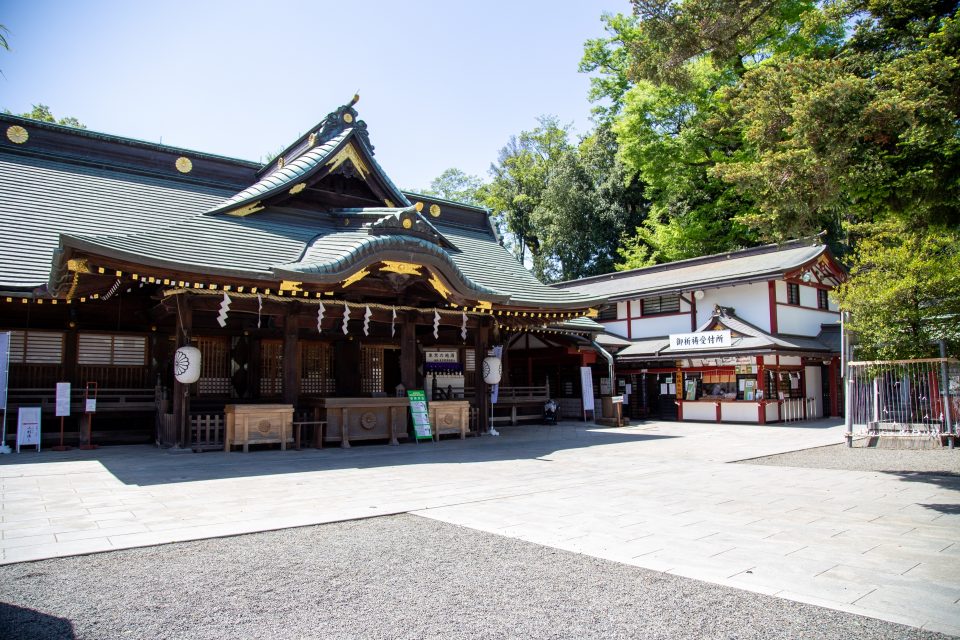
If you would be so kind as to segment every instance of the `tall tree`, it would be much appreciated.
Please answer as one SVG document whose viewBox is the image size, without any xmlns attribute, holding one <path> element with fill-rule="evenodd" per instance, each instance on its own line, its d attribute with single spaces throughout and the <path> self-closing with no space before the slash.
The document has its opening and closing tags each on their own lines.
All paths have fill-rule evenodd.
<svg viewBox="0 0 960 640">
<path fill-rule="evenodd" d="M 957 290 L 933 275 L 925 255 L 950 265 L 956 256 L 948 250 L 960 223 L 960 24 L 955 0 L 841 0 L 825 3 L 802 0 L 634 0 L 635 16 L 618 22 L 617 36 L 600 45 L 588 43 L 584 64 L 610 59 L 613 63 L 593 68 L 609 75 L 607 84 L 594 82 L 595 91 L 622 105 L 616 126 L 625 161 L 638 171 L 652 201 L 651 219 L 625 249 L 625 266 L 680 257 L 726 244 L 781 240 L 827 229 L 852 262 L 854 276 L 837 294 L 845 307 L 860 309 L 860 332 L 878 353 L 926 354 L 930 335 L 943 332 L 936 318 L 957 318 L 953 304 Z M 935 291 L 922 287 L 890 295 L 878 288 L 877 277 L 903 284 L 923 278 L 939 283 Z M 896 335 L 885 352 L 880 336 Z M 902 252 L 907 249 L 920 255 L 910 262 Z"/>
<path fill-rule="evenodd" d="M 445 170 L 431 182 L 429 188 L 421 191 L 425 195 L 430 195 L 475 206 L 484 206 L 482 200 L 480 192 L 484 185 L 482 180 L 478 176 L 470 175 L 455 167 L 451 167 Z"/>
</svg>

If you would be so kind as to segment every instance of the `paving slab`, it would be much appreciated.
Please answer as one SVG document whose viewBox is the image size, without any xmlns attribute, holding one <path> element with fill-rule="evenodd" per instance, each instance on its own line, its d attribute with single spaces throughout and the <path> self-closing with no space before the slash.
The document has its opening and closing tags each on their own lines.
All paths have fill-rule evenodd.
<svg viewBox="0 0 960 640">
<path fill-rule="evenodd" d="M 0 456 L 0 564 L 184 541 L 395 514 L 408 513 L 568 551 L 820 605 L 945 632 L 960 628 L 958 607 L 939 606 L 960 583 L 960 483 L 930 475 L 727 463 L 842 443 L 843 425 L 825 421 L 777 426 L 651 423 L 614 430 L 576 423 L 500 429 L 503 435 L 432 443 L 316 450 L 176 455 L 149 447 L 105 447 L 97 450 Z M 903 607 L 903 603 L 925 598 L 931 583 L 943 588 L 932 606 Z"/>
</svg>

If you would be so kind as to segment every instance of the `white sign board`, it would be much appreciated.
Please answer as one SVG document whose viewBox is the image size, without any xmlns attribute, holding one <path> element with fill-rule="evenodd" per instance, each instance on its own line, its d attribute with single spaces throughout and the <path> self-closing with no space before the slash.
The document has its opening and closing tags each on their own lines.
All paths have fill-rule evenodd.
<svg viewBox="0 0 960 640">
<path fill-rule="evenodd" d="M 424 354 L 426 363 L 458 363 L 458 350 L 437 350 L 435 351 L 425 351 Z"/>
<path fill-rule="evenodd" d="M 94 413 L 96 410 L 96 398 L 88 398 L 85 402 L 85 413 Z"/>
<path fill-rule="evenodd" d="M 732 344 L 731 334 L 730 330 L 721 330 L 719 331 L 708 331 L 691 333 L 673 334 L 669 334 L 669 349 L 674 350 L 713 349 L 720 348 L 730 348 Z"/>
<path fill-rule="evenodd" d="M 586 420 L 586 412 L 594 410 L 595 401 L 594 396 L 594 391 L 591 366 L 580 367 L 581 377 L 582 396 L 584 416 L 584 420 Z"/>
<path fill-rule="evenodd" d="M 61 382 L 56 384 L 56 406 L 55 417 L 65 417 L 70 416 L 70 407 L 71 385 L 69 382 Z"/>
<path fill-rule="evenodd" d="M 41 412 L 41 407 L 20 407 L 18 414 L 18 419 L 16 449 L 19 454 L 21 445 L 28 446 L 35 445 L 38 452 L 40 448 Z"/>
</svg>

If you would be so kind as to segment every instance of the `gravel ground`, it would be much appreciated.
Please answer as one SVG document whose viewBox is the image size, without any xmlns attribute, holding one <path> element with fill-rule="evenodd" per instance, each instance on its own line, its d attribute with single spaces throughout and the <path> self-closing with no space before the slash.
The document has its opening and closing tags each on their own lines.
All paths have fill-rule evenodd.
<svg viewBox="0 0 960 640">
<path fill-rule="evenodd" d="M 952 450 L 947 448 L 926 450 L 892 449 L 849 447 L 843 444 L 814 448 L 782 454 L 739 461 L 743 464 L 765 465 L 844 470 L 885 472 L 906 474 L 954 475 L 960 476 L 960 447 Z"/>
<path fill-rule="evenodd" d="M 637 568 L 407 515 L 403 515 L 233 537 L 0 566 L 0 638 L 36 639 L 153 638 L 227 639 L 246 638 L 752 638 L 933 638 L 946 637 L 904 626 Z"/>
</svg>

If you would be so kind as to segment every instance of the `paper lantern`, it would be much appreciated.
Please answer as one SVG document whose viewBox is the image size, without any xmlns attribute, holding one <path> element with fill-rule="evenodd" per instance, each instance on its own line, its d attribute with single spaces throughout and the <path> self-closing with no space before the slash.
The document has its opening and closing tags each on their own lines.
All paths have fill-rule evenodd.
<svg viewBox="0 0 960 640">
<path fill-rule="evenodd" d="M 490 356 L 484 359 L 482 363 L 482 370 L 484 382 L 489 385 L 494 385 L 500 382 L 502 375 L 502 363 L 499 358 Z"/>
<path fill-rule="evenodd" d="M 199 379 L 201 370 L 201 351 L 195 347 L 189 346 L 185 346 L 177 349 L 174 360 L 174 371 L 176 380 L 183 384 L 190 384 L 194 383 Z"/>
</svg>

